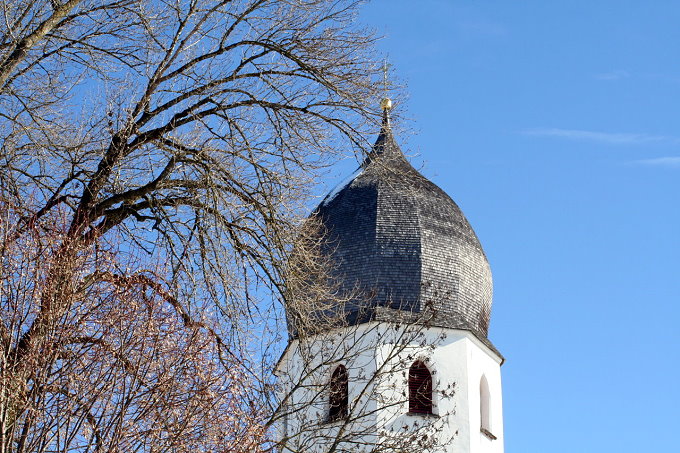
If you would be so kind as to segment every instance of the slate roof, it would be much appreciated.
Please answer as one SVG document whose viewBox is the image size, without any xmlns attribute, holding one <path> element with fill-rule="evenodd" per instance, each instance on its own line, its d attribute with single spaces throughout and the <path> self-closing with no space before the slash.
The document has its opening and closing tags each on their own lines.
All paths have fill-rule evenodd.
<svg viewBox="0 0 680 453">
<path fill-rule="evenodd" d="M 476 234 L 456 203 L 441 189 L 423 176 L 409 163 L 394 139 L 386 109 L 380 135 L 354 178 L 324 199 L 313 214 L 319 217 L 327 232 L 327 252 L 336 266 L 335 272 L 345 290 L 360 289 L 363 296 L 348 305 L 346 315 L 351 325 L 374 320 L 399 321 L 406 319 L 427 319 L 428 325 L 468 330 L 493 348 L 487 338 L 492 299 L 492 279 L 489 265 Z"/>
</svg>

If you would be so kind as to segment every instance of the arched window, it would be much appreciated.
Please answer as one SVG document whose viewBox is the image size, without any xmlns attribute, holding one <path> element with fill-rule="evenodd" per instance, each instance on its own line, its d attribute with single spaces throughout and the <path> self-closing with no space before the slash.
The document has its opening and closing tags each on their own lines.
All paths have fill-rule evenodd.
<svg viewBox="0 0 680 453">
<path fill-rule="evenodd" d="M 409 368 L 409 377 L 408 381 L 409 393 L 409 413 L 420 414 L 432 414 L 432 377 L 426 365 L 421 361 L 417 361 Z"/>
<path fill-rule="evenodd" d="M 490 394 L 489 389 L 488 382 L 485 376 L 483 375 L 480 381 L 480 408 L 481 430 L 486 433 L 491 434 L 491 424 L 490 401 Z"/>
<path fill-rule="evenodd" d="M 338 365 L 332 373 L 330 384 L 329 405 L 329 413 L 328 417 L 329 421 L 333 421 L 347 417 L 348 413 L 348 376 L 346 368 L 342 365 Z"/>
</svg>

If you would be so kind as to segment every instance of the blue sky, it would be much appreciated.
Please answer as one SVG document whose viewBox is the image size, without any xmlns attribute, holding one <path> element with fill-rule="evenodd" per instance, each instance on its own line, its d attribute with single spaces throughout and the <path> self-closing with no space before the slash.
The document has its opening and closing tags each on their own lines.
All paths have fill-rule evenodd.
<svg viewBox="0 0 680 453">
<path fill-rule="evenodd" d="M 680 28 L 680 1 L 595 1 L 375 0 L 363 9 L 361 20 L 385 35 L 378 48 L 389 57 L 395 75 L 407 84 L 408 99 L 398 108 L 416 134 L 400 136 L 401 144 L 416 166 L 457 201 L 478 233 L 493 268 L 495 291 L 490 337 L 508 359 L 503 368 L 506 453 L 615 452 L 674 451 L 677 445 L 680 369 Z M 347 163 L 336 168 L 339 180 L 356 165 Z"/>
</svg>

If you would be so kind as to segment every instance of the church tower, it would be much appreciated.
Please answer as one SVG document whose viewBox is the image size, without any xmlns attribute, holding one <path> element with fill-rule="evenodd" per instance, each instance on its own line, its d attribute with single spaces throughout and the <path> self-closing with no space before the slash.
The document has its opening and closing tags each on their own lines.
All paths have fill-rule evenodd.
<svg viewBox="0 0 680 453">
<path fill-rule="evenodd" d="M 390 100 L 383 102 L 383 124 L 375 145 L 356 172 L 323 200 L 311 217 L 320 223 L 325 234 L 321 252 L 329 259 L 337 286 L 335 293 L 348 296 L 339 302 L 305 311 L 304 315 L 318 328 L 301 332 L 295 325 L 296 313 L 289 307 L 290 341 L 276 369 L 282 389 L 278 422 L 282 452 L 382 452 L 503 453 L 503 425 L 500 367 L 504 359 L 487 338 L 492 300 L 492 279 L 489 264 L 476 234 L 455 202 L 443 191 L 413 168 L 397 145 L 390 124 Z"/>
</svg>

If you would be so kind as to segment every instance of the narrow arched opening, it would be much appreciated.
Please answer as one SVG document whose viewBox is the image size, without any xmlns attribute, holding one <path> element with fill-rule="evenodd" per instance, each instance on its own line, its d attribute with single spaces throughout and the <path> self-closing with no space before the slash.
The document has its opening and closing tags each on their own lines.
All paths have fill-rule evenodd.
<svg viewBox="0 0 680 453">
<path fill-rule="evenodd" d="M 481 431 L 490 434 L 492 431 L 491 420 L 490 395 L 488 382 L 486 377 L 483 375 L 480 381 L 480 409 Z"/>
<path fill-rule="evenodd" d="M 329 408 L 328 417 L 329 421 L 332 421 L 348 417 L 348 374 L 346 369 L 343 365 L 339 365 L 335 369 L 332 374 L 329 387 Z"/>
<path fill-rule="evenodd" d="M 430 372 L 426 365 L 421 361 L 416 361 L 409 369 L 408 387 L 409 391 L 409 413 L 416 414 L 432 414 L 433 405 L 432 400 L 432 377 Z"/>
</svg>

